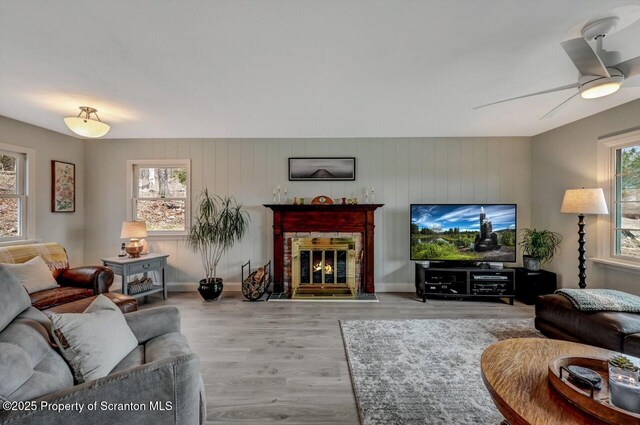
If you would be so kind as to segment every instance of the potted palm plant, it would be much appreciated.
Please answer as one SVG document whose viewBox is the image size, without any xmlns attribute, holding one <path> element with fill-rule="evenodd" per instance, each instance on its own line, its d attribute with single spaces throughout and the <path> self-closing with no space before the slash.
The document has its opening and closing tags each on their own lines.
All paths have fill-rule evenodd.
<svg viewBox="0 0 640 425">
<path fill-rule="evenodd" d="M 519 245 L 523 252 L 523 262 L 526 269 L 534 271 L 540 270 L 542 264 L 549 262 L 552 260 L 562 240 L 562 236 L 558 233 L 547 230 L 539 230 L 535 229 L 523 229 L 521 232 L 521 237 Z"/>
<path fill-rule="evenodd" d="M 248 226 L 249 220 L 249 213 L 232 197 L 222 197 L 215 195 L 210 195 L 206 187 L 198 197 L 197 214 L 193 217 L 194 222 L 190 227 L 186 242 L 189 248 L 200 253 L 205 274 L 205 278 L 200 280 L 198 290 L 205 301 L 216 301 L 223 290 L 223 279 L 217 275 L 217 266 L 223 254 L 232 247 L 234 243 L 242 238 Z"/>
</svg>

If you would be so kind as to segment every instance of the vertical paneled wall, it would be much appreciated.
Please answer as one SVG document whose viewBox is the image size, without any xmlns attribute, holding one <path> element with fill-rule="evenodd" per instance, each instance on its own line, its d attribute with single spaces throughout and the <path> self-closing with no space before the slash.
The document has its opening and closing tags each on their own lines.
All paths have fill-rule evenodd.
<svg viewBox="0 0 640 425">
<path fill-rule="evenodd" d="M 130 159 L 152 159 L 191 158 L 193 202 L 203 186 L 220 195 L 232 194 L 247 207 L 251 215 L 250 232 L 221 261 L 220 273 L 228 282 L 240 281 L 240 265 L 250 258 L 255 263 L 270 259 L 272 254 L 271 215 L 261 204 L 272 202 L 272 189 L 278 184 L 287 188 L 290 196 L 310 198 L 322 194 L 336 198 L 357 196 L 364 201 L 364 190 L 375 187 L 375 201 L 386 205 L 376 213 L 376 287 L 385 290 L 409 290 L 413 281 L 413 267 L 409 260 L 409 204 L 425 202 L 454 203 L 518 203 L 519 228 L 528 227 L 530 222 L 530 138 L 425 138 L 361 139 L 147 139 L 87 141 L 85 148 L 86 182 L 85 227 L 85 260 L 96 263 L 101 256 L 113 255 L 118 251 L 121 221 L 126 218 L 126 161 Z M 357 160 L 357 179 L 353 182 L 288 182 L 287 158 L 295 156 L 355 156 Z M 199 256 L 186 249 L 183 240 L 152 240 L 151 250 L 170 253 L 168 281 L 172 283 L 192 284 L 202 277 Z"/>
</svg>

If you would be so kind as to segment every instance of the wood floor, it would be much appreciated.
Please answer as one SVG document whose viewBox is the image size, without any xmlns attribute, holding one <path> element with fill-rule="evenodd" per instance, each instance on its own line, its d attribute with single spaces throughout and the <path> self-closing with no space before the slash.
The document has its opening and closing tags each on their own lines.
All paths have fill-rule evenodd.
<svg viewBox="0 0 640 425">
<path fill-rule="evenodd" d="M 524 318 L 533 316 L 533 308 L 517 302 L 514 307 L 501 302 L 452 301 L 428 300 L 426 304 L 416 300 L 408 293 L 378 293 L 380 303 L 260 302 L 256 303 L 242 302 L 241 293 L 226 292 L 218 303 L 206 303 L 194 292 L 172 292 L 166 302 L 153 296 L 141 309 L 165 304 L 178 306 L 182 314 L 182 328 L 192 347 L 202 360 L 202 372 L 206 388 L 208 424 L 266 424 L 279 422 L 290 425 L 335 424 L 358 424 L 358 417 L 338 320 L 370 320 L 454 318 Z"/>
</svg>

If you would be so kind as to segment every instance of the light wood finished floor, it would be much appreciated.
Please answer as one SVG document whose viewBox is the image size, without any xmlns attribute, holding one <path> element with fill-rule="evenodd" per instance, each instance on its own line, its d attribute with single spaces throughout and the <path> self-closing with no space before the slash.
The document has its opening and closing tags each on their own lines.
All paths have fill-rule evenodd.
<svg viewBox="0 0 640 425">
<path fill-rule="evenodd" d="M 386 293 L 378 294 L 381 303 L 243 302 L 241 293 L 225 292 L 221 301 L 214 303 L 204 303 L 196 292 L 171 292 L 166 302 L 153 295 L 142 308 L 164 305 L 177 305 L 182 312 L 182 328 L 192 347 L 202 360 L 202 372 L 206 388 L 208 424 L 266 424 L 279 422 L 290 425 L 337 424 L 358 424 L 358 416 L 338 321 L 354 319 L 387 320 L 391 319 L 476 318 L 522 318 L 533 317 L 533 308 L 517 302 L 514 306 L 499 302 L 428 300 L 426 304 L 416 300 L 408 293 Z"/>
</svg>

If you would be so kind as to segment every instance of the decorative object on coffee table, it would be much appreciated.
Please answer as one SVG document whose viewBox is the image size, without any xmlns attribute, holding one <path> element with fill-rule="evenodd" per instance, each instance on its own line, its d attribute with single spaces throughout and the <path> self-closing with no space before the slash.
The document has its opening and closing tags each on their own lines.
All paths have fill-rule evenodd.
<svg viewBox="0 0 640 425">
<path fill-rule="evenodd" d="M 615 390 L 611 385 L 611 366 L 605 358 L 607 354 L 597 355 L 573 353 L 569 355 L 561 355 L 552 359 L 549 363 L 548 370 L 548 379 L 552 388 L 568 401 L 572 405 L 585 412 L 596 419 L 608 424 L 623 425 L 640 423 L 640 416 L 628 410 L 621 408 L 613 403 Z M 599 381 L 595 384 L 589 380 L 583 384 L 577 383 L 572 375 L 571 369 L 576 367 L 591 370 L 597 377 Z"/>
<path fill-rule="evenodd" d="M 75 212 L 75 164 L 61 161 L 51 160 L 51 212 Z"/>
<path fill-rule="evenodd" d="M 312 205 L 331 205 L 334 203 L 332 199 L 332 198 L 329 197 L 325 195 L 319 195 L 314 198 L 311 202 Z"/>
<path fill-rule="evenodd" d="M 578 233 L 579 237 L 578 244 L 579 260 L 578 273 L 579 281 L 578 285 L 581 289 L 586 287 L 586 278 L 585 233 L 584 226 L 585 228 L 584 216 L 588 214 L 593 215 L 604 215 L 608 214 L 608 210 L 603 191 L 601 188 L 584 188 L 580 189 L 566 189 L 561 208 L 561 213 L 571 213 L 578 214 Z"/>
<path fill-rule="evenodd" d="M 639 379 L 640 375 L 638 367 L 627 357 L 620 355 L 616 355 L 608 360 L 610 402 L 615 406 L 634 413 L 640 413 L 640 384 Z"/>
<path fill-rule="evenodd" d="M 271 279 L 271 261 L 251 273 L 251 262 L 249 261 L 243 265 L 241 269 L 242 283 L 242 291 L 244 296 L 250 301 L 260 301 L 268 289 Z M 245 267 L 249 274 L 245 278 Z"/>
<path fill-rule="evenodd" d="M 148 234 L 145 221 L 125 221 L 122 223 L 121 234 L 121 239 L 129 239 L 129 243 L 125 246 L 125 250 L 131 259 L 139 257 L 145 247 L 140 241 L 141 238 L 146 238 Z"/>
<path fill-rule="evenodd" d="M 523 259 L 524 267 L 529 270 L 536 271 L 540 270 L 542 264 L 550 262 L 553 258 L 562 240 L 562 236 L 558 233 L 551 231 L 524 228 L 520 233 L 520 240 L 519 245 L 523 252 Z"/>
<path fill-rule="evenodd" d="M 250 217 L 247 211 L 232 197 L 222 197 L 209 194 L 206 187 L 199 196 L 195 215 L 186 241 L 189 248 L 200 253 L 205 274 L 205 278 L 200 280 L 198 290 L 205 301 L 214 301 L 218 299 L 223 289 L 223 279 L 217 276 L 217 266 L 223 254 L 231 248 L 235 242 L 241 239 L 247 229 Z"/>
</svg>

